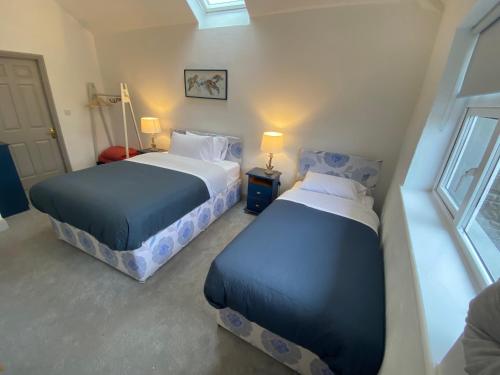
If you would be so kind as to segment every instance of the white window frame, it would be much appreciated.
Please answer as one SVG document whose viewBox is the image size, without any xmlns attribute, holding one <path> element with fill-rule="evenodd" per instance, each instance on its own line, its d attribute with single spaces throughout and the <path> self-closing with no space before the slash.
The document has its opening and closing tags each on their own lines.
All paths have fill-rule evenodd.
<svg viewBox="0 0 500 375">
<path fill-rule="evenodd" d="M 246 9 L 246 5 L 244 0 L 235 0 L 222 4 L 217 4 L 217 5 L 208 3 L 208 0 L 198 0 L 198 1 L 203 9 L 204 9 L 206 13 L 210 13 L 228 11 L 232 11 L 237 10 Z"/>
<path fill-rule="evenodd" d="M 482 286 L 486 286 L 494 281 L 478 253 L 467 235 L 466 230 L 476 209 L 480 206 L 481 202 L 494 178 L 499 161 L 500 153 L 499 139 L 500 135 L 500 129 L 498 125 L 478 168 L 479 172 L 474 177 L 470 187 L 460 207 L 456 206 L 444 187 L 457 166 L 457 162 L 464 151 L 464 146 L 470 134 L 470 122 L 474 116 L 499 118 L 498 122 L 500 125 L 500 106 L 490 107 L 484 107 L 474 106 L 474 101 L 471 101 L 461 117 L 449 148 L 437 182 L 434 188 L 436 194 L 447 211 L 450 222 L 459 241 L 464 254 L 477 279 Z M 481 99 L 475 101 L 481 104 Z"/>
</svg>

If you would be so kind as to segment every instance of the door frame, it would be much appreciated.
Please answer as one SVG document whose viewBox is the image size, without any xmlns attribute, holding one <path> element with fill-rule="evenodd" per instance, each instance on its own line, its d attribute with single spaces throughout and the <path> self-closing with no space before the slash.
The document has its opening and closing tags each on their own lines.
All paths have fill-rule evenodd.
<svg viewBox="0 0 500 375">
<path fill-rule="evenodd" d="M 63 161 L 63 165 L 65 172 L 70 172 L 72 170 L 68 155 L 66 146 L 60 124 L 53 96 L 43 55 L 11 51 L 0 50 L 0 58 L 9 58 L 29 60 L 35 61 L 41 78 L 42 87 L 47 103 L 49 111 L 49 115 L 57 133 L 57 145 Z"/>
</svg>

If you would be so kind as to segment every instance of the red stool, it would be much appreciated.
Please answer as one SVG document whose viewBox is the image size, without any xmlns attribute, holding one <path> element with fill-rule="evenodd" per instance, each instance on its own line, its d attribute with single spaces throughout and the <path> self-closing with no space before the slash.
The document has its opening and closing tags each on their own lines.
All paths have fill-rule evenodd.
<svg viewBox="0 0 500 375">
<path fill-rule="evenodd" d="M 111 146 L 100 153 L 98 160 L 98 164 L 104 164 L 116 161 L 124 160 L 126 157 L 126 151 L 125 147 L 121 146 Z M 139 155 L 139 151 L 133 148 L 129 148 L 129 156 L 131 157 Z"/>
</svg>

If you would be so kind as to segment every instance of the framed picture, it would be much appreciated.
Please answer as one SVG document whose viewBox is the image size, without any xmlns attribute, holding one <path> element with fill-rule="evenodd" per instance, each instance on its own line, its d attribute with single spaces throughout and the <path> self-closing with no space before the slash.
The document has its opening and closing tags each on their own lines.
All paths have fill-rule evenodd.
<svg viewBox="0 0 500 375">
<path fill-rule="evenodd" d="M 185 92 L 185 97 L 223 100 L 227 100 L 228 76 L 228 70 L 193 70 L 187 69 L 184 70 Z"/>
</svg>

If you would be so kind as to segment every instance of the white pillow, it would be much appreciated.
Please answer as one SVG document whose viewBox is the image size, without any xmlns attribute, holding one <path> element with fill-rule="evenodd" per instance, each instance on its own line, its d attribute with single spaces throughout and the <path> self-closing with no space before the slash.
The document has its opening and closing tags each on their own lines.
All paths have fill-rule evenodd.
<svg viewBox="0 0 500 375">
<path fill-rule="evenodd" d="M 169 153 L 201 160 L 208 161 L 214 161 L 213 154 L 213 142 L 212 137 L 206 136 L 199 136 L 187 135 L 176 132 L 173 132 L 172 135 Z"/>
<path fill-rule="evenodd" d="M 219 136 L 214 135 L 216 136 L 208 136 L 212 139 L 213 145 L 213 153 L 212 158 L 213 156 L 213 161 L 218 161 L 225 160 L 228 149 L 229 143 L 227 137 Z M 201 135 L 197 134 L 187 131 L 186 134 L 187 135 L 203 137 L 208 137 Z"/>
<path fill-rule="evenodd" d="M 213 137 L 214 145 L 214 151 L 218 157 L 219 160 L 225 160 L 226 158 L 227 153 L 229 145 L 229 141 L 227 137 L 219 136 L 215 136 Z"/>
<path fill-rule="evenodd" d="M 366 194 L 367 188 L 353 180 L 346 178 L 335 176 L 308 171 L 300 188 L 306 190 L 333 195 L 347 199 L 358 201 Z"/>
</svg>

